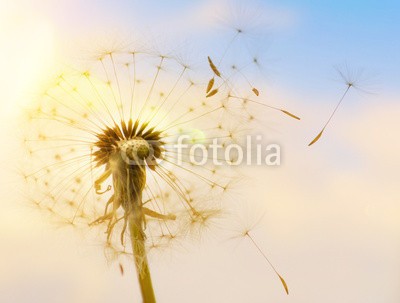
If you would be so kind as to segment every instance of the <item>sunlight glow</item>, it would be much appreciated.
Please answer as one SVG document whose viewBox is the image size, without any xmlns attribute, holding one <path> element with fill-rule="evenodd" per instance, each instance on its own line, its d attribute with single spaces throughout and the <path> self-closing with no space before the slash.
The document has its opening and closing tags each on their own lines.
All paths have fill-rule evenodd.
<svg viewBox="0 0 400 303">
<path fill-rule="evenodd" d="M 0 60 L 2 68 L 0 79 L 3 89 L 0 93 L 1 106 L 5 112 L 10 113 L 27 104 L 37 92 L 35 90 L 48 72 L 54 61 L 54 37 L 52 28 L 45 22 L 37 22 L 37 20 L 32 20 L 19 24 L 8 24 L 4 25 L 2 35 L 0 42 L 0 48 L 4 51 L 4 55 Z"/>
</svg>

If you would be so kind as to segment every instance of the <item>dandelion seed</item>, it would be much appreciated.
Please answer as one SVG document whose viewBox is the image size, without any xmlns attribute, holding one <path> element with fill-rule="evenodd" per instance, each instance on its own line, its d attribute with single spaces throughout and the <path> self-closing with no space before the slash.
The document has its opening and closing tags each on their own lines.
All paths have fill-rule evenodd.
<svg viewBox="0 0 400 303">
<path fill-rule="evenodd" d="M 297 120 L 299 120 L 301 119 L 297 116 L 285 110 L 283 110 L 281 109 L 280 111 L 286 114 L 287 115 L 288 115 L 293 118 Z"/>
<path fill-rule="evenodd" d="M 346 83 L 346 88 L 342 95 L 331 114 L 321 130 L 318 135 L 307 145 L 310 146 L 316 143 L 321 137 L 326 128 L 329 124 L 347 95 L 352 88 L 357 89 L 364 92 L 369 92 L 364 89 L 360 83 L 366 80 L 364 77 L 364 74 L 362 70 L 354 71 L 350 70 L 346 64 L 343 70 L 337 67 L 337 71 L 342 79 Z"/>
<path fill-rule="evenodd" d="M 210 92 L 214 85 L 215 80 L 214 77 L 210 79 L 207 86 L 206 93 L 208 94 Z"/>
<path fill-rule="evenodd" d="M 288 286 L 286 282 L 279 272 L 277 271 L 275 267 L 261 248 L 250 233 L 253 230 L 259 225 L 263 218 L 266 212 L 258 213 L 255 218 L 254 212 L 249 213 L 248 209 L 242 205 L 237 205 L 240 206 L 240 211 L 236 213 L 240 216 L 236 216 L 236 219 L 239 223 L 239 228 L 233 231 L 235 235 L 231 239 L 241 238 L 241 239 L 245 238 L 249 239 L 252 245 L 264 259 L 272 269 L 279 279 L 286 293 L 289 294 L 289 290 Z"/>
<path fill-rule="evenodd" d="M 285 290 L 286 294 L 289 294 L 289 290 L 287 284 L 284 279 L 278 272 L 270 261 L 269 259 L 259 246 L 254 239 L 250 234 L 248 230 L 247 232 L 246 230 L 245 235 L 248 238 L 263 257 L 266 261 L 271 267 L 280 280 L 281 283 Z"/>
<path fill-rule="evenodd" d="M 271 109 L 279 111 L 297 120 L 299 120 L 301 119 L 297 116 L 287 111 L 274 106 L 269 105 L 258 101 L 247 98 L 245 98 L 229 94 L 229 98 L 237 99 L 241 100 L 245 102 L 249 102 L 263 106 Z"/>
<path fill-rule="evenodd" d="M 239 74 L 240 74 L 243 79 L 245 79 L 246 82 L 251 89 L 251 90 L 257 97 L 260 94 L 258 89 L 254 87 L 248 78 L 242 71 L 246 66 L 245 66 L 241 69 L 237 68 L 235 64 L 234 66 L 233 64 L 232 69 L 233 70 Z"/>
<path fill-rule="evenodd" d="M 208 60 L 210 67 L 216 76 L 221 77 L 221 74 L 213 62 L 209 56 L 208 55 Z"/>
<path fill-rule="evenodd" d="M 344 100 L 350 89 L 353 85 L 352 83 L 348 83 L 346 89 L 336 106 L 325 124 L 319 134 L 307 145 L 310 146 L 317 142 L 321 137 L 324 131 L 332 119 L 342 102 Z"/>
<path fill-rule="evenodd" d="M 218 93 L 218 89 L 215 89 L 213 90 L 206 95 L 206 99 L 207 98 L 211 97 Z"/>
<path fill-rule="evenodd" d="M 324 130 L 323 128 L 320 132 L 308 145 L 309 146 L 313 145 L 313 144 L 319 140 L 322 135 L 322 134 Z"/>
</svg>

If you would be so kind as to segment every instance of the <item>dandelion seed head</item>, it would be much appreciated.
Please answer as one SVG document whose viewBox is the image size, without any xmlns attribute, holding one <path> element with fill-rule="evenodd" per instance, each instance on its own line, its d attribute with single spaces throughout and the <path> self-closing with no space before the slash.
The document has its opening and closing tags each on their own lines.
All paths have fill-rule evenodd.
<svg viewBox="0 0 400 303">
<path fill-rule="evenodd" d="M 255 105 L 289 114 L 282 109 L 264 104 L 262 100 L 253 100 L 264 93 L 247 74 L 252 66 L 259 66 L 259 59 L 253 55 L 245 41 L 250 29 L 235 23 L 233 36 L 222 53 L 205 53 L 199 68 L 174 50 L 166 50 L 143 43 L 137 44 L 121 43 L 112 39 L 109 45 L 91 54 L 92 60 L 64 70 L 49 84 L 27 114 L 28 137 L 23 141 L 27 145 L 28 172 L 23 175 L 30 188 L 32 203 L 59 224 L 90 232 L 96 240 L 101 239 L 105 254 L 111 262 L 125 257 L 134 258 L 140 285 L 149 287 L 150 275 L 147 262 L 147 252 L 160 252 L 173 246 L 183 246 L 187 239 L 202 239 L 205 232 L 218 227 L 225 214 L 226 204 L 241 198 L 235 191 L 239 185 L 237 172 L 230 168 L 239 158 L 232 153 L 221 166 L 214 163 L 218 156 L 209 154 L 200 165 L 192 159 L 202 159 L 201 153 L 186 149 L 176 149 L 176 142 L 208 148 L 215 138 L 225 148 L 232 144 L 238 145 L 247 130 L 246 125 L 254 120 L 259 112 L 250 110 Z M 243 47 L 240 52 L 231 51 L 240 43 Z M 142 289 L 143 298 L 151 293 Z M 124 267 L 119 263 L 120 273 L 124 274 Z"/>
<path fill-rule="evenodd" d="M 155 249 L 166 247 L 189 236 L 197 238 L 201 231 L 213 226 L 221 215 L 222 201 L 229 188 L 226 181 L 236 177 L 232 171 L 223 167 L 215 167 L 209 163 L 201 167 L 188 163 L 176 164 L 177 155 L 172 147 L 178 135 L 188 134 L 192 143 L 210 144 L 212 138 L 221 138 L 221 142 L 234 139 L 236 130 L 232 125 L 245 123 L 240 102 L 233 102 L 226 97 L 232 85 L 222 78 L 215 81 L 219 91 L 206 98 L 207 73 L 196 73 L 187 63 L 167 53 L 138 51 L 130 47 L 125 49 L 116 47 L 98 52 L 87 69 L 72 68 L 59 74 L 45 90 L 28 112 L 26 120 L 30 135 L 25 138 L 29 160 L 29 171 L 23 175 L 30 187 L 33 203 L 61 225 L 89 227 L 106 233 L 105 248 L 107 256 L 119 256 L 132 253 L 128 240 L 127 214 L 132 212 L 131 200 L 126 198 L 134 191 L 141 191 L 147 247 Z M 212 198 L 212 203 L 203 201 L 205 195 Z M 127 184 L 130 175 L 134 180 Z"/>
</svg>

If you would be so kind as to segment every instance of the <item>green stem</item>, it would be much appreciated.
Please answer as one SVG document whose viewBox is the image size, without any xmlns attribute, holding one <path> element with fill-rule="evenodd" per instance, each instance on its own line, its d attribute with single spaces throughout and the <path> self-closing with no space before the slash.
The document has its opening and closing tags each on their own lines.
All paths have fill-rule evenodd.
<svg viewBox="0 0 400 303">
<path fill-rule="evenodd" d="M 134 214 L 129 216 L 129 224 L 130 234 L 135 262 L 136 269 L 139 283 L 143 300 L 143 303 L 155 303 L 156 301 L 152 283 L 151 276 L 148 264 L 145 243 L 145 235 L 143 229 L 143 214 Z"/>
</svg>

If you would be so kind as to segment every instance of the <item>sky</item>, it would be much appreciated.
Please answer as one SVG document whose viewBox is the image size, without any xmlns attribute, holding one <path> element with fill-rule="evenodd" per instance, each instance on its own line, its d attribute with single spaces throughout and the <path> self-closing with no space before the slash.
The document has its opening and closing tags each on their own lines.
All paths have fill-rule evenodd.
<svg viewBox="0 0 400 303">
<path fill-rule="evenodd" d="M 259 245 L 268 255 L 288 284 L 291 293 L 287 296 L 272 271 L 247 239 L 236 241 L 210 240 L 151 258 L 151 264 L 158 302 L 327 302 L 374 302 L 397 303 L 400 299 L 400 193 L 398 189 L 400 162 L 399 115 L 400 41 L 396 38 L 400 27 L 400 4 L 394 1 L 177 1 L 79 1 L 75 0 L 9 1 L 0 0 L 0 101 L 1 105 L 0 122 L 2 134 L 0 190 L 2 197 L 0 219 L 0 301 L 10 303 L 57 302 L 140 302 L 133 268 L 128 266 L 122 278 L 116 264 L 107 264 L 101 246 L 87 241 L 84 235 L 67 229 L 51 228 L 38 213 L 26 206 L 23 184 L 16 173 L 22 149 L 20 117 L 43 81 L 54 72 L 54 67 L 67 62 L 78 62 L 104 41 L 134 36 L 147 36 L 163 45 L 178 45 L 180 50 L 223 50 L 223 46 L 215 46 L 219 29 L 224 36 L 230 31 L 222 20 L 239 6 L 247 17 L 237 21 L 245 26 L 254 24 L 257 48 L 253 50 L 261 59 L 262 91 L 266 92 L 267 100 L 289 108 L 303 119 L 299 122 L 285 119 L 278 115 L 268 122 L 259 117 L 264 128 L 261 133 L 282 146 L 282 165 L 276 168 L 254 167 L 241 168 L 248 181 L 234 192 L 240 191 L 235 198 L 246 201 L 251 218 L 259 212 L 266 213 L 252 234 Z M 359 80 L 360 90 L 351 90 L 320 141 L 310 147 L 306 146 L 320 130 L 347 86 L 337 75 L 335 67 L 347 66 L 351 69 L 365 71 Z M 256 13 L 260 16 L 255 23 L 252 16 Z"/>
</svg>

